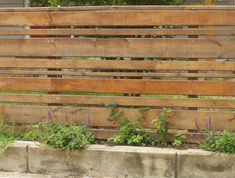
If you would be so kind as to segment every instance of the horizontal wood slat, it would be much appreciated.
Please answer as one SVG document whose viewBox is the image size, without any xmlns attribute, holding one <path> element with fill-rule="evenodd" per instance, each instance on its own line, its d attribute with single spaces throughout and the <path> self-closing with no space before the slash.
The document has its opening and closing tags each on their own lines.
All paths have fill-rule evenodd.
<svg viewBox="0 0 235 178">
<path fill-rule="evenodd" d="M 112 60 L 87 60 L 82 58 L 72 59 L 62 59 L 58 60 L 54 59 L 53 60 L 45 59 L 28 59 L 24 58 L 16 59 L 2 58 L 0 61 L 0 68 L 40 68 L 45 69 L 49 68 L 70 69 L 108 69 L 131 70 L 197 70 L 216 71 L 214 70 L 223 71 L 235 71 L 235 62 L 230 61 L 179 61 L 181 60 L 175 61 L 144 61 L 136 60 L 132 61 Z"/>
<path fill-rule="evenodd" d="M 55 11 L 28 11 L 22 12 L 18 11 L 11 11 L 11 16 L 9 16 L 9 12 L 0 11 L 0 26 L 66 26 L 148 26 L 171 25 L 235 25 L 235 19 L 233 18 L 235 15 L 235 10 L 216 10 L 218 9 L 208 10 L 205 9 L 201 10 L 199 9 L 195 10 L 169 9 L 167 10 L 122 10 L 94 11 Z"/>
<path fill-rule="evenodd" d="M 68 35 L 76 35 L 99 36 L 97 35 L 106 36 L 141 36 L 172 35 L 192 35 L 213 36 L 234 36 L 235 34 L 235 30 L 233 29 L 225 29 L 227 28 L 221 29 L 215 29 L 205 28 L 203 29 L 151 29 L 0 29 L 0 35 L 48 35 L 52 36 L 61 35 L 61 36 Z"/>
<path fill-rule="evenodd" d="M 211 39 L 151 39 L 145 38 L 141 39 L 127 38 L 118 39 L 118 38 L 109 39 L 89 38 L 84 39 L 26 39 L 22 40 L 12 39 L 0 39 L 0 55 L 3 56 L 68 56 L 74 56 L 89 57 L 93 56 L 110 57 L 149 57 L 172 58 L 235 58 L 235 52 L 234 48 L 235 44 L 235 40 L 227 39 L 228 40 L 217 39 L 219 40 Z"/>
<path fill-rule="evenodd" d="M 0 94 L 0 101 L 3 102 L 24 103 L 45 104 L 68 104 L 91 105 L 99 105 L 103 106 L 108 105 L 112 103 L 115 103 L 120 106 L 137 106 L 142 107 L 140 106 L 151 107 L 182 107 L 203 108 L 212 108 L 235 109 L 235 100 L 229 99 L 198 99 L 194 98 L 180 99 L 169 98 L 139 97 L 134 97 L 112 96 L 92 96 L 70 95 L 59 95 L 23 94 Z"/>
<path fill-rule="evenodd" d="M 154 128 L 152 121 L 157 119 L 164 106 L 172 109 L 168 116 L 170 130 L 205 130 L 209 118 L 213 129 L 218 131 L 229 129 L 235 132 L 235 60 L 234 40 L 235 30 L 235 7 L 219 6 L 201 7 L 187 6 L 103 6 L 101 7 L 43 8 L 13 9 L 0 9 L 0 41 L 0 118 L 4 118 L 8 122 L 20 124 L 30 124 L 44 122 L 79 124 L 84 124 L 90 127 L 100 139 L 106 138 L 117 132 L 118 127 L 107 120 L 110 114 L 109 104 L 116 103 L 118 108 L 128 118 L 134 119 L 140 117 L 140 108 L 145 107 L 151 108 L 146 115 L 146 131 L 151 132 Z M 196 142 L 202 139 L 202 132 L 198 134 L 191 134 L 187 142 Z M 169 140 L 173 140 L 174 134 L 169 134 Z M 190 38 L 196 35 L 200 38 Z M 198 28 L 189 28 L 196 25 Z M 199 98 L 189 98 L 195 96 Z"/>
<path fill-rule="evenodd" d="M 115 79 L 117 80 L 109 79 L 62 79 L 50 78 L 52 79 L 44 78 L 0 78 L 0 90 L 13 91 L 36 91 L 59 92 L 93 92 L 116 93 L 125 93 L 160 94 L 193 95 L 208 95 L 231 96 L 235 96 L 235 82 L 194 81 L 179 81 L 141 80 Z"/>
<path fill-rule="evenodd" d="M 4 8 L 0 8 L 1 13 L 2 12 L 7 12 L 5 11 L 12 12 L 31 12 L 38 11 L 42 12 L 47 11 L 53 12 L 54 11 L 88 11 L 101 10 L 105 11 L 114 10 L 233 10 L 235 9 L 233 6 L 221 5 L 200 6 L 190 5 L 170 5 L 172 6 L 166 5 L 119 5 L 115 5 L 113 6 L 84 6 L 64 7 L 41 7 L 21 8 L 10 8 L 12 7 Z"/>
<path fill-rule="evenodd" d="M 161 77 L 168 78 L 180 78 L 178 79 L 191 77 L 204 78 L 228 78 L 233 79 L 235 78 L 235 74 L 214 73 L 183 73 L 179 72 L 171 73 L 150 73 L 124 72 L 94 72 L 74 71 L 38 71 L 34 70 L 30 71 L 24 70 L 14 70 L 10 69 L 12 70 L 0 70 L 0 75 L 34 75 L 32 76 L 38 77 L 38 75 L 50 75 L 67 76 L 71 76 L 76 77 L 74 76 L 94 77 L 133 77 L 155 78 Z"/>
<path fill-rule="evenodd" d="M 10 106 L 6 106 L 0 105 L 0 115 L 8 122 L 14 122 L 16 118 L 18 123 L 31 123 L 48 122 L 48 121 L 56 123 L 84 124 L 95 127 L 115 127 L 111 122 L 107 120 L 110 111 L 106 108 L 90 107 L 67 107 L 45 106 L 16 106 L 12 105 Z M 196 125 L 202 130 L 206 129 L 206 122 L 210 116 L 213 129 L 219 130 L 228 129 L 235 131 L 235 112 L 219 112 L 197 111 L 190 111 L 185 110 L 183 111 L 173 111 L 168 115 L 169 125 L 169 129 L 183 129 L 196 130 L 198 129 Z M 154 109 L 148 111 L 146 119 L 147 124 L 146 127 L 150 128 L 154 128 L 152 124 L 152 120 L 157 119 L 161 111 Z M 119 109 L 129 118 L 137 118 L 140 114 L 138 109 Z"/>
<path fill-rule="evenodd" d="M 21 8 L 10 8 L 12 7 L 4 8 L 0 8 L 1 13 L 2 12 L 31 12 L 38 11 L 43 12 L 48 11 L 52 12 L 57 11 L 89 11 L 100 10 L 104 11 L 115 10 L 233 10 L 235 9 L 233 6 L 221 5 L 200 6 L 190 5 L 170 5 L 172 6 L 166 5 L 130 5 L 119 5 L 121 6 L 116 5 L 114 6 L 85 6 L 65 7 L 41 7 Z"/>
</svg>

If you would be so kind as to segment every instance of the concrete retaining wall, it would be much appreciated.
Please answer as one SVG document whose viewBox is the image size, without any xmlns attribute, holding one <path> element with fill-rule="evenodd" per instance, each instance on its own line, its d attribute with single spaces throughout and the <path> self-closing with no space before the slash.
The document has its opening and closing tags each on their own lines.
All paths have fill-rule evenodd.
<svg viewBox="0 0 235 178">
<path fill-rule="evenodd" d="M 112 147 L 101 145 L 92 145 L 87 150 L 72 152 L 60 151 L 45 147 L 43 147 L 31 142 L 16 142 L 13 147 L 12 147 L 0 156 L 0 171 L 8 171 L 43 174 L 49 174 L 57 176 L 64 177 L 69 175 L 76 176 L 103 177 L 113 177 L 122 178 L 126 177 L 135 178 L 192 178 L 211 178 L 209 177 L 218 178 L 233 178 L 235 174 L 235 155 L 220 154 L 199 150 L 181 150 L 143 147 L 116 146 Z"/>
</svg>

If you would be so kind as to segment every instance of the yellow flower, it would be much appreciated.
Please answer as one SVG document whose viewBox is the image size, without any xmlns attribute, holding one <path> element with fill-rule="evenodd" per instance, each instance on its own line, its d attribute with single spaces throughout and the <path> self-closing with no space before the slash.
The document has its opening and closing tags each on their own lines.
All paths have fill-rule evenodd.
<svg viewBox="0 0 235 178">
<path fill-rule="evenodd" d="M 161 128 L 158 124 L 156 127 L 156 129 L 160 129 Z"/>
</svg>

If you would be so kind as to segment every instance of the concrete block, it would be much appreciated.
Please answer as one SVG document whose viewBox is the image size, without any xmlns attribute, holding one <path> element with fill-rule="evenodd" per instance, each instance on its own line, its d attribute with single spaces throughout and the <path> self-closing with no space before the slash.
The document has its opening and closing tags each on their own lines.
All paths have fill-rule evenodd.
<svg viewBox="0 0 235 178">
<path fill-rule="evenodd" d="M 14 145 L 1 154 L 0 155 L 0 171 L 23 172 L 27 172 L 27 143 L 23 142 L 15 142 Z"/>
<path fill-rule="evenodd" d="M 191 149 L 193 150 L 178 151 L 177 154 L 177 177 L 180 178 L 230 178 L 234 178 L 235 176 L 235 155 L 224 154 L 220 153 L 216 153 L 199 150 L 195 150 Z"/>
<path fill-rule="evenodd" d="M 11 172 L 0 172 L 0 178 L 56 178 L 49 175 L 46 175 L 32 174 L 25 173 Z"/>
<path fill-rule="evenodd" d="M 90 146 L 87 150 L 72 152 L 61 151 L 44 147 L 40 147 L 36 145 L 30 145 L 29 148 L 29 173 L 47 174 L 51 174 L 55 175 L 57 174 L 64 175 L 84 176 L 93 177 L 113 177 L 122 178 L 126 177 L 137 178 L 171 178 L 175 177 L 175 160 L 176 154 L 175 150 L 171 149 L 152 148 L 142 147 L 136 147 L 118 146 L 112 147 L 101 145 L 94 145 Z"/>
</svg>

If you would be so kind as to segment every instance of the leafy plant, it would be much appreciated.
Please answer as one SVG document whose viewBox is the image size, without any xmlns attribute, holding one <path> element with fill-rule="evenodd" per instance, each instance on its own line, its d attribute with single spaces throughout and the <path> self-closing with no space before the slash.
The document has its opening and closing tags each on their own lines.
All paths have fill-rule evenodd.
<svg viewBox="0 0 235 178">
<path fill-rule="evenodd" d="M 108 120 L 113 122 L 112 123 L 113 125 L 117 125 L 121 128 L 120 129 L 118 134 L 113 136 L 109 139 L 108 140 L 109 143 L 114 143 L 120 145 L 131 145 L 140 146 L 153 145 L 151 136 L 147 134 L 145 130 L 143 125 L 145 125 L 146 124 L 145 119 L 146 114 L 149 109 L 150 108 L 141 108 L 139 109 L 140 117 L 139 117 L 135 119 L 129 119 L 124 117 L 123 113 L 118 110 L 116 102 L 111 104 L 106 106 L 110 109 L 110 114 L 108 118 Z"/>
<path fill-rule="evenodd" d="M 0 135 L 0 154 L 6 150 L 11 146 L 12 146 L 13 142 L 14 144 L 15 138 L 11 136 L 3 136 L 1 133 Z"/>
<path fill-rule="evenodd" d="M 130 119 L 124 117 L 123 113 L 119 111 L 116 104 L 110 104 L 112 105 L 107 105 L 110 110 L 110 115 L 108 119 L 109 120 L 115 125 L 116 125 L 120 126 L 119 133 L 113 136 L 108 140 L 109 142 L 121 145 L 129 145 L 144 146 L 148 145 L 155 146 L 166 146 L 167 144 L 166 137 L 168 133 L 168 129 L 167 112 L 170 112 L 170 110 L 164 109 L 161 113 L 158 120 L 153 121 L 153 124 L 157 127 L 157 131 L 155 135 L 151 135 L 146 132 L 144 128 L 145 125 L 147 124 L 146 119 L 147 112 L 149 111 L 149 108 L 145 107 L 139 109 L 140 116 L 136 118 Z"/>
<path fill-rule="evenodd" d="M 205 150 L 218 152 L 229 153 L 235 153 L 235 135 L 233 132 L 226 130 L 224 130 L 221 134 L 221 135 L 216 134 L 213 130 L 206 130 L 205 134 L 204 132 L 204 137 L 205 139 L 203 145 L 202 145 Z"/>
<path fill-rule="evenodd" d="M 105 106 L 109 109 L 110 114 L 109 112 L 109 115 L 108 120 L 111 121 L 117 120 L 118 119 L 122 117 L 123 117 L 123 113 L 118 110 L 117 105 L 116 103 L 112 103 Z"/>
<path fill-rule="evenodd" d="M 22 135 L 20 139 L 26 141 L 39 141 L 40 137 L 40 134 L 39 125 L 37 124 L 30 126 L 28 131 L 23 134 Z"/>
<path fill-rule="evenodd" d="M 3 120 L 0 119 L 0 154 L 6 150 L 14 143 L 15 139 L 14 130 L 13 130 L 6 126 L 6 125 Z"/>
<path fill-rule="evenodd" d="M 51 146 L 51 147 L 60 149 L 65 150 L 80 150 L 85 148 L 90 144 L 94 143 L 95 141 L 95 135 L 91 132 L 90 132 L 86 126 L 59 125 L 57 124 L 39 124 L 31 126 L 28 131 L 22 134 L 19 134 L 15 132 L 15 127 L 6 125 L 3 121 L 0 120 L 0 153 L 4 151 L 8 148 L 13 144 L 15 140 L 38 141 L 41 143 Z"/>
<path fill-rule="evenodd" d="M 185 141 L 187 137 L 185 133 L 183 132 L 178 132 L 175 136 L 175 138 L 172 144 L 174 147 L 178 148 L 182 147 L 184 141 Z"/>
<path fill-rule="evenodd" d="M 138 121 L 143 123 L 144 124 L 145 124 L 146 116 L 146 115 L 149 110 L 149 108 L 147 107 L 143 107 L 139 109 L 140 117 L 139 116 Z"/>
<path fill-rule="evenodd" d="M 158 144 L 158 145 L 163 146 L 167 146 L 167 141 L 168 129 L 169 121 L 168 123 L 168 118 L 167 114 L 171 112 L 171 110 L 166 108 L 164 108 L 162 112 L 160 114 L 159 119 L 153 120 L 152 122 L 153 124 L 156 128 L 156 132 L 157 136 L 156 137 L 158 141 L 157 140 Z"/>
<path fill-rule="evenodd" d="M 120 128 L 119 133 L 113 136 L 109 139 L 108 140 L 109 142 L 114 143 L 120 145 L 130 145 L 141 146 L 152 145 L 154 144 L 153 140 L 151 136 L 147 134 L 143 127 L 138 120 L 128 119 L 123 119 L 122 121 L 118 121 L 117 123 Z"/>
<path fill-rule="evenodd" d="M 51 124 L 47 125 L 44 124 L 40 125 L 39 140 L 42 143 L 50 146 L 54 148 L 65 150 L 80 150 L 85 148 L 90 144 L 94 143 L 95 141 L 95 135 L 91 132 L 90 132 L 86 126 L 81 126 L 63 125 Z"/>
</svg>

